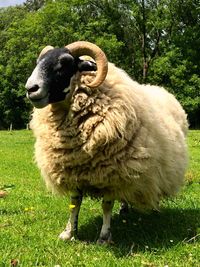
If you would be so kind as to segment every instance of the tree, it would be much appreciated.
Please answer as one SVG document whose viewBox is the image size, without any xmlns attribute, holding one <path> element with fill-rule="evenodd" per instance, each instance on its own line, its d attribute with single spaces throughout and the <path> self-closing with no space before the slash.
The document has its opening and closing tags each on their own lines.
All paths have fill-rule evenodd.
<svg viewBox="0 0 200 267">
<path fill-rule="evenodd" d="M 25 126 L 29 119 L 30 103 L 26 100 L 24 85 L 34 66 L 38 55 L 41 49 L 48 44 L 59 47 L 78 40 L 85 40 L 94 42 L 106 52 L 108 59 L 124 69 L 136 80 L 140 82 L 162 85 L 175 94 L 189 114 L 190 121 L 194 127 L 200 124 L 200 103 L 199 99 L 200 85 L 199 71 L 200 67 L 200 50 L 196 48 L 200 47 L 200 18 L 199 14 L 200 3 L 196 0 L 93 0 L 27 0 L 24 5 L 0 10 L 0 128 L 7 128 L 12 121 L 14 128 L 20 128 Z"/>
<path fill-rule="evenodd" d="M 199 75 L 200 59 L 200 52 L 197 48 L 200 44 L 200 18 L 199 13 L 200 5 L 199 1 L 188 0 L 178 0 L 172 1 L 168 0 L 168 14 L 167 18 L 169 27 L 167 29 L 165 33 L 165 41 L 161 50 L 151 66 L 148 81 L 151 82 L 155 82 L 168 88 L 168 90 L 174 93 L 186 110 L 189 116 L 190 124 L 194 127 L 200 127 L 200 121 L 199 117 L 200 111 L 200 79 Z"/>
<path fill-rule="evenodd" d="M 25 1 L 24 5 L 29 12 L 34 11 L 36 11 L 40 9 L 47 1 L 45 0 L 26 0 L 26 3 Z"/>
</svg>

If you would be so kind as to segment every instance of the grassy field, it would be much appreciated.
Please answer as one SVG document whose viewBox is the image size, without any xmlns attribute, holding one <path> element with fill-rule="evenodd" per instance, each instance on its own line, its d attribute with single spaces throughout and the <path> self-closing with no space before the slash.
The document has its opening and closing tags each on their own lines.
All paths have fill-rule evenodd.
<svg viewBox="0 0 200 267">
<path fill-rule="evenodd" d="M 186 177 L 186 184 L 176 199 L 166 201 L 162 203 L 162 208 L 160 213 L 141 214 L 133 212 L 124 217 L 118 215 L 119 203 L 115 205 L 112 223 L 112 230 L 114 243 L 109 246 L 102 246 L 96 244 L 102 221 L 101 208 L 100 202 L 88 199 L 84 200 L 80 214 L 79 229 L 79 241 L 69 242 L 59 241 L 57 237 L 65 225 L 69 203 L 67 199 L 53 196 L 47 192 L 39 173 L 33 162 L 33 145 L 34 141 L 31 131 L 0 131 L 0 190 L 8 191 L 8 196 L 0 199 L 0 267 L 7 266 L 22 266 L 26 267 L 37 266 L 57 267 L 70 266 L 93 266 L 97 267 L 130 266 L 136 266 L 152 267 L 156 266 L 169 267 L 200 266 L 200 131 L 190 131 L 188 140 L 190 153 L 190 165 Z"/>
</svg>

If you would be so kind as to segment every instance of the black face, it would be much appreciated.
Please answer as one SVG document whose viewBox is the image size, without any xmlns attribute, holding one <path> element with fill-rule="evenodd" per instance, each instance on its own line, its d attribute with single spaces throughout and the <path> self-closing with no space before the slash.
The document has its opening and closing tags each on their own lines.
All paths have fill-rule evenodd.
<svg viewBox="0 0 200 267">
<path fill-rule="evenodd" d="M 96 64 L 92 62 L 88 61 L 83 61 L 78 58 L 74 58 L 69 52 L 67 48 L 56 48 L 50 50 L 38 59 L 36 67 L 27 81 L 26 86 L 27 92 L 27 96 L 31 101 L 35 107 L 40 108 L 44 107 L 50 103 L 58 102 L 64 100 L 69 90 L 65 90 L 70 86 L 70 81 L 72 77 L 77 71 L 92 70 L 96 70 Z"/>
<path fill-rule="evenodd" d="M 66 49 L 55 49 L 46 54 L 45 60 L 43 56 L 38 62 L 42 62 L 41 67 L 43 71 L 44 69 L 44 75 L 43 77 L 46 82 L 46 85 L 48 85 L 49 95 L 49 102 L 51 103 L 60 101 L 64 100 L 66 94 L 64 91 L 65 88 L 69 87 L 71 78 L 76 72 L 77 70 L 77 64 L 75 59 L 68 53 L 67 53 Z"/>
</svg>

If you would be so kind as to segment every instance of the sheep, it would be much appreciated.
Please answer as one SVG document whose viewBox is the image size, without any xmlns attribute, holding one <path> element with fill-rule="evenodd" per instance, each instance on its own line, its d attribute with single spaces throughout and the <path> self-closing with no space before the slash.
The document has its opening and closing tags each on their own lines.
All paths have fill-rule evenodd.
<svg viewBox="0 0 200 267">
<path fill-rule="evenodd" d="M 62 194 L 70 193 L 70 217 L 64 230 L 59 237 L 64 240 L 72 240 L 77 237 L 78 223 L 78 216 L 83 196 L 102 198 L 103 222 L 99 237 L 98 243 L 110 243 L 112 239 L 111 230 L 111 215 L 115 199 L 122 202 L 125 209 L 129 204 L 139 210 L 158 209 L 160 201 L 165 197 L 174 196 L 178 191 L 183 183 L 188 160 L 186 140 L 188 128 L 187 116 L 180 104 L 174 96 L 161 87 L 150 85 L 142 85 L 131 79 L 126 72 L 108 61 L 103 51 L 97 45 L 87 42 L 79 41 L 62 48 L 54 48 L 48 45 L 40 54 L 36 66 L 26 84 L 27 96 L 35 107 L 33 113 L 31 124 L 36 140 L 35 147 L 35 159 L 48 188 L 54 192 Z M 81 59 L 83 55 L 90 56 L 93 60 L 89 61 Z"/>
</svg>

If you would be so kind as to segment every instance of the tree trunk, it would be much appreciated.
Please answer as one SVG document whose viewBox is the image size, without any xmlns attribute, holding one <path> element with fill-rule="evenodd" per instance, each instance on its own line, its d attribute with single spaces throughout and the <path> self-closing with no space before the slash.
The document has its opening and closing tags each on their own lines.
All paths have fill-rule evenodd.
<svg viewBox="0 0 200 267">
<path fill-rule="evenodd" d="M 148 69 L 148 65 L 146 51 L 146 19 L 145 4 L 145 0 L 142 0 L 142 46 L 143 62 L 143 82 L 145 83 L 147 76 Z"/>
</svg>

